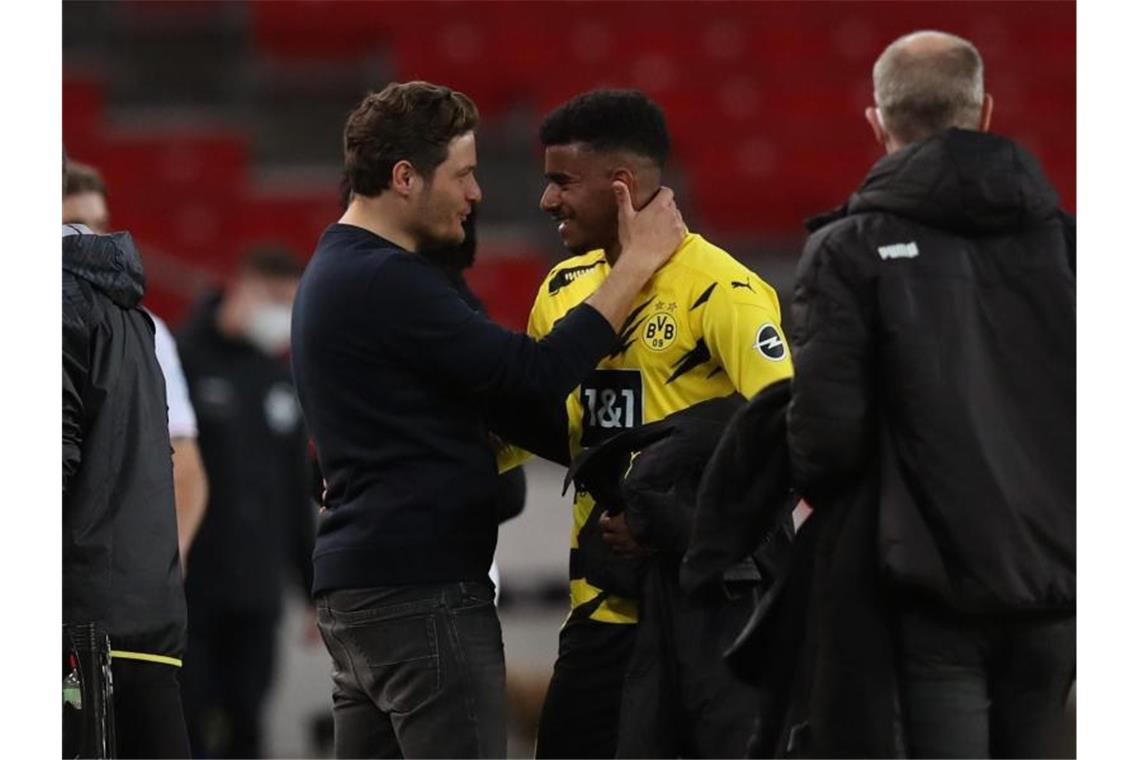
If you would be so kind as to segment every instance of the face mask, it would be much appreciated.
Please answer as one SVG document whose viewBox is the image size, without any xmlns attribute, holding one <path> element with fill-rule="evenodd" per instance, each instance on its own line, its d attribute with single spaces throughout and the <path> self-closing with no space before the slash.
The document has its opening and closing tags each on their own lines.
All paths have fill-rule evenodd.
<svg viewBox="0 0 1140 760">
<path fill-rule="evenodd" d="M 264 304 L 254 308 L 246 329 L 246 337 L 256 346 L 267 355 L 276 356 L 285 352 L 290 346 L 291 308 L 283 304 Z"/>
</svg>

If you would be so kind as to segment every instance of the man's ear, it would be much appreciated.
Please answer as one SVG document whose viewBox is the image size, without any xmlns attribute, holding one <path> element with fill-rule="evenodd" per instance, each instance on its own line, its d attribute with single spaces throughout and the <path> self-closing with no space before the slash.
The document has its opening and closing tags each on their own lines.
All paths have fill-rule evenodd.
<svg viewBox="0 0 1140 760">
<path fill-rule="evenodd" d="M 409 161 L 405 160 L 400 160 L 393 166 L 390 185 L 392 190 L 399 195 L 405 197 L 409 196 L 416 188 L 421 179 L 418 173 Z"/>
<path fill-rule="evenodd" d="M 979 127 L 979 131 L 984 133 L 989 132 L 994 106 L 994 100 L 991 94 L 986 93 L 984 97 L 981 109 Z"/>
<path fill-rule="evenodd" d="M 864 115 L 873 132 L 876 142 L 886 148 L 887 144 L 888 136 L 882 123 L 880 111 L 876 106 L 866 107 Z"/>
<path fill-rule="evenodd" d="M 611 181 L 619 181 L 626 185 L 629 191 L 630 200 L 635 209 L 638 210 L 648 201 L 639 197 L 639 189 L 636 174 L 627 167 L 622 166 L 615 169 L 612 174 Z"/>
</svg>

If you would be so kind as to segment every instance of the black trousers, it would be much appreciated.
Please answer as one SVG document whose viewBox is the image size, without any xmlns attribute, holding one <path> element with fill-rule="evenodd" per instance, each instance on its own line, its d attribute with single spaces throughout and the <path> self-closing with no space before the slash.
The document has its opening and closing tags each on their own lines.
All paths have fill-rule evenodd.
<svg viewBox="0 0 1140 760">
<path fill-rule="evenodd" d="M 279 616 L 276 612 L 245 612 L 189 606 L 188 642 L 182 677 L 187 721 L 194 757 L 241 758 L 258 758 L 264 755 L 262 730 L 264 705 L 273 677 Z"/>
<path fill-rule="evenodd" d="M 966 617 L 930 607 L 910 607 L 898 615 L 902 705 L 910 756 L 919 758 L 1050 757 L 1059 752 L 1065 717 L 1065 702 L 1076 673 L 1076 623 L 1074 615 L 992 616 Z"/>
<path fill-rule="evenodd" d="M 318 626 L 333 660 L 333 704 L 335 753 L 338 757 L 400 758 L 404 757 L 501 758 L 507 753 L 505 664 L 501 630 L 494 603 L 494 588 L 490 580 L 428 585 L 342 590 L 322 594 L 317 600 Z"/>
<path fill-rule="evenodd" d="M 620 714 L 624 681 L 637 633 L 637 625 L 601 623 L 588 620 L 565 626 L 560 633 L 558 655 L 540 719 L 536 747 L 536 758 L 614 758 L 617 752 Z"/>
<path fill-rule="evenodd" d="M 190 758 L 190 752 L 178 678 L 178 667 L 145 661 L 117 658 L 112 661 L 117 756 L 121 758 Z"/>
</svg>

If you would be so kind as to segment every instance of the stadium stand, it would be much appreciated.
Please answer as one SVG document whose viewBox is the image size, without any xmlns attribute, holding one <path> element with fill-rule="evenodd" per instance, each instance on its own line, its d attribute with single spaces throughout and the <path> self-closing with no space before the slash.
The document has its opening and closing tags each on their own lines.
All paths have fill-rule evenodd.
<svg viewBox="0 0 1140 760">
<path fill-rule="evenodd" d="M 484 267 L 513 273 L 506 286 L 477 273 L 492 312 L 522 325 L 537 278 L 516 272 L 520 258 L 532 262 L 523 269 L 544 272 L 558 247 L 537 207 L 537 124 L 546 111 L 577 92 L 597 86 L 639 87 L 663 104 L 675 139 L 677 178 L 695 228 L 745 243 L 744 257 L 784 247 L 792 257 L 804 217 L 837 204 L 880 155 L 863 128 L 861 109 L 872 100 L 866 67 L 886 42 L 911 29 L 932 27 L 961 32 L 977 42 L 991 72 L 986 81 L 997 102 L 995 128 L 1020 140 L 1040 156 L 1068 208 L 1075 210 L 1075 3 L 892 3 L 889 14 L 871 2 L 532 3 L 281 0 L 274 2 L 153 2 L 85 3 L 83 31 L 110 41 L 96 57 L 78 29 L 65 24 L 64 139 L 72 155 L 100 166 L 115 197 L 116 225 L 132 229 L 142 243 L 209 275 L 225 274 L 246 242 L 272 236 L 306 251 L 337 210 L 338 125 L 360 94 L 391 79 L 421 78 L 446 83 L 473 96 L 485 117 L 485 134 L 506 133 L 480 143 L 486 185 Z M 176 283 L 157 282 L 153 308 L 176 321 L 190 296 Z M 262 178 L 289 176 L 278 167 L 303 169 L 283 190 Z M 172 40 L 188 29 L 198 42 L 193 52 Z M 507 229 L 508 246 L 498 246 L 498 229 Z"/>
</svg>

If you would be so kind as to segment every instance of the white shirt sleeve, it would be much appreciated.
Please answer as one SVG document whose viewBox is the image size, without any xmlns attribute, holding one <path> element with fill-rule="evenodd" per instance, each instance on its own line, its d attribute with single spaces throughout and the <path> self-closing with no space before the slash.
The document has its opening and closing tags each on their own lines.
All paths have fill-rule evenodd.
<svg viewBox="0 0 1140 760">
<path fill-rule="evenodd" d="M 186 437 L 197 438 L 197 426 L 196 417 L 189 396 L 187 385 L 173 336 L 164 321 L 149 311 L 155 325 L 155 348 L 156 356 L 166 383 L 169 433 L 171 439 Z"/>
</svg>

